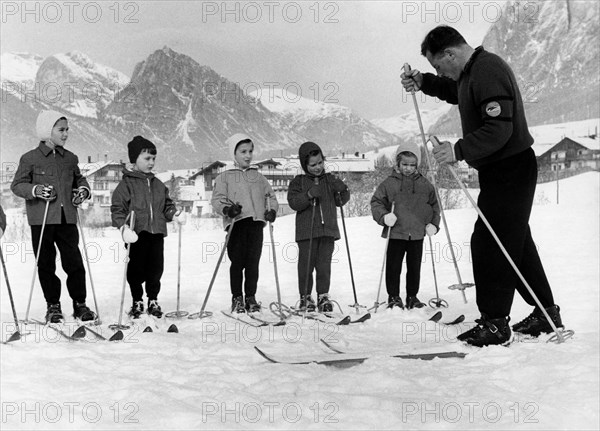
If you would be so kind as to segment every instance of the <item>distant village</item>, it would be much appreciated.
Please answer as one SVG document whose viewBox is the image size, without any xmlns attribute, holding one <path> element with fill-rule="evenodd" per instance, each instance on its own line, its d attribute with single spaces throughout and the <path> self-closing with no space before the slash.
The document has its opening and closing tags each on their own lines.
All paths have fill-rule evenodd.
<svg viewBox="0 0 600 431">
<path fill-rule="evenodd" d="M 594 134 L 589 136 L 576 138 L 564 137 L 557 142 L 536 142 L 533 147 L 538 160 L 540 176 L 538 182 L 545 182 L 563 178 L 590 170 L 600 170 L 600 148 L 598 136 Z M 214 160 L 196 168 L 173 170 L 158 173 L 155 175 L 169 187 L 171 197 L 188 213 L 196 217 L 213 217 L 210 201 L 216 177 L 223 171 L 233 168 L 233 160 Z M 109 223 L 110 215 L 111 195 L 122 177 L 124 161 L 110 160 L 106 154 L 102 160 L 92 160 L 92 156 L 79 163 L 82 174 L 86 177 L 91 187 L 93 196 L 86 210 L 94 213 L 93 219 L 100 225 Z M 280 203 L 280 215 L 284 215 L 292 212 L 287 205 L 287 192 L 290 181 L 302 171 L 297 155 L 287 157 L 275 157 L 254 162 L 260 172 L 268 179 Z M 377 160 L 381 157 L 392 157 L 394 150 L 394 146 L 374 152 L 364 153 L 343 154 L 326 158 L 326 170 L 340 175 L 346 178 L 352 177 L 359 180 L 364 175 L 376 169 Z M 1 193 L 3 205 L 8 208 L 23 205 L 20 199 L 15 200 L 9 188 L 14 175 L 14 167 L 6 167 L 2 174 Z M 470 186 L 477 187 L 477 173 L 464 164 L 460 170 L 463 181 Z M 450 140 L 457 138 L 440 138 Z"/>
</svg>

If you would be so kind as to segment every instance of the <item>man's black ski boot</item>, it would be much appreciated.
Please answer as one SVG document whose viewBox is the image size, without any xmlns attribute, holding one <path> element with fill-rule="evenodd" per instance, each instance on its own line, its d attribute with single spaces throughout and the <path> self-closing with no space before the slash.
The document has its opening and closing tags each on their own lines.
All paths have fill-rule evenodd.
<svg viewBox="0 0 600 431">
<path fill-rule="evenodd" d="M 519 333 L 536 337 L 543 333 L 550 333 L 555 331 L 547 320 L 540 308 L 536 306 L 531 314 L 523 320 L 512 326 L 513 331 Z M 563 328 L 563 326 L 560 314 L 560 309 L 558 305 L 554 305 L 545 309 L 546 311 L 557 328 Z"/>
<path fill-rule="evenodd" d="M 328 294 L 319 294 L 318 299 L 318 311 L 324 313 L 333 312 L 333 304 L 330 299 Z"/>
<path fill-rule="evenodd" d="M 387 308 L 392 308 L 396 307 L 404 310 L 404 306 L 402 300 L 399 296 L 389 296 L 387 306 Z"/>
<path fill-rule="evenodd" d="M 88 321 L 95 320 L 97 316 L 94 312 L 90 310 L 90 308 L 86 306 L 85 302 L 82 303 L 74 302 L 73 305 L 74 310 L 73 317 L 82 321 Z"/>
<path fill-rule="evenodd" d="M 163 313 L 156 299 L 152 299 L 154 300 L 148 300 L 148 304 L 147 313 L 157 318 L 161 318 L 163 315 Z"/>
<path fill-rule="evenodd" d="M 426 304 L 421 302 L 416 296 L 408 296 L 406 299 L 406 308 L 409 309 L 418 308 L 422 308 L 426 306 Z"/>
<path fill-rule="evenodd" d="M 314 312 L 316 308 L 316 307 L 315 303 L 311 295 L 306 295 L 300 298 L 299 310 L 301 311 Z"/>
<path fill-rule="evenodd" d="M 61 306 L 60 301 L 59 303 L 53 304 L 47 303 L 47 312 L 45 318 L 47 323 L 60 323 L 64 318 L 62 313 Z"/>
<path fill-rule="evenodd" d="M 247 296 L 245 299 L 245 308 L 247 312 L 258 312 L 261 310 L 261 306 L 256 300 L 255 296 Z"/>
<path fill-rule="evenodd" d="M 482 314 L 481 318 L 475 320 L 477 326 L 457 336 L 457 339 L 466 343 L 477 347 L 481 347 L 489 345 L 504 345 L 511 341 L 511 331 L 508 322 L 510 321 L 510 317 L 502 317 L 493 319 L 489 319 L 485 314 Z"/>
<path fill-rule="evenodd" d="M 133 301 L 133 302 L 132 306 L 128 314 L 132 319 L 138 319 L 144 311 L 144 305 L 143 301 L 139 300 L 140 301 Z"/>
<path fill-rule="evenodd" d="M 238 297 L 233 297 L 232 301 L 231 310 L 232 313 L 243 313 L 246 311 L 245 308 L 243 296 L 236 296 Z"/>
</svg>

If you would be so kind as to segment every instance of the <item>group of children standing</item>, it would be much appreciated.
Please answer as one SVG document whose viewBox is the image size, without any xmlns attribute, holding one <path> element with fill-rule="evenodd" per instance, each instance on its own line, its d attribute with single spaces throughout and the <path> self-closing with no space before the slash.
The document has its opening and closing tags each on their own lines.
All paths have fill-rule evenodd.
<svg viewBox="0 0 600 431">
<path fill-rule="evenodd" d="M 76 226 L 79 205 L 92 196 L 89 185 L 79 170 L 77 156 L 64 148 L 68 135 L 68 122 L 65 116 L 55 111 L 44 111 L 38 116 L 36 127 L 40 141 L 38 147 L 22 156 L 11 187 L 13 192 L 26 200 L 27 215 L 38 265 L 38 274 L 47 305 L 46 321 L 54 323 L 64 319 L 60 302 L 61 284 L 56 274 L 56 246 L 60 252 L 62 265 L 67 275 L 67 287 L 73 303 L 73 316 L 83 321 L 96 319 L 96 314 L 85 305 L 86 289 L 85 270 L 78 246 L 79 234 Z M 157 301 L 164 264 L 164 238 L 167 234 L 166 223 L 175 220 L 183 224 L 185 217 L 170 198 L 168 188 L 152 173 L 157 153 L 156 145 L 138 135 L 128 145 L 129 164 L 124 169 L 123 178 L 113 193 L 111 209 L 112 225 L 120 229 L 123 240 L 130 249 L 127 278 L 133 301 L 129 314 L 136 319 L 144 312 L 144 284 L 148 302 L 146 312 L 157 317 L 163 316 Z M 239 132 L 225 141 L 235 161 L 235 167 L 216 177 L 211 203 L 215 212 L 223 216 L 224 227 L 227 232 L 227 251 L 230 262 L 231 311 L 240 313 L 260 311 L 261 307 L 256 298 L 264 226 L 276 220 L 278 203 L 270 184 L 252 163 L 254 143 L 251 137 Z M 399 293 L 401 269 L 405 254 L 407 259 L 406 308 L 418 308 L 426 305 L 417 299 L 424 236 L 437 234 L 440 217 L 439 207 L 432 184 L 418 173 L 421 152 L 416 145 L 402 145 L 398 149 L 392 174 L 378 186 L 371 200 L 373 219 L 384 228 L 382 236 L 388 239 L 386 277 L 389 307 L 405 308 Z M 290 182 L 287 198 L 290 208 L 296 211 L 295 239 L 299 247 L 298 270 L 299 310 L 331 312 L 333 307 L 329 294 L 334 243 L 340 236 L 337 220 L 337 208 L 349 202 L 350 192 L 346 184 L 333 174 L 325 171 L 325 157 L 320 147 L 312 142 L 306 142 L 299 148 L 299 161 L 304 172 Z M 317 303 L 312 297 L 313 273 L 316 273 Z"/>
</svg>

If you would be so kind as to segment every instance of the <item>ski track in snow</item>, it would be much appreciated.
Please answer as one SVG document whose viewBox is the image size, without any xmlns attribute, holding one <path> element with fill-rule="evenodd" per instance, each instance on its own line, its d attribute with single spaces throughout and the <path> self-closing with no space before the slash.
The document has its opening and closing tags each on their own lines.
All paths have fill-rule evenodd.
<svg viewBox="0 0 600 431">
<path fill-rule="evenodd" d="M 460 292 L 446 289 L 457 280 L 442 231 L 433 238 L 440 296 L 449 302 L 442 323 L 465 313 L 467 322 L 451 327 L 425 322 L 434 310 L 380 310 L 367 323 L 342 327 L 295 319 L 285 327 L 255 329 L 220 315 L 230 302 L 228 260 L 223 261 L 207 308 L 215 314 L 204 320 L 176 320 L 180 334 L 165 333 L 171 320 L 156 323 L 147 317 L 126 333 L 125 341 L 113 343 L 97 341 L 90 334 L 81 342 L 70 342 L 37 325 L 22 341 L 0 346 L 1 361 L 2 429 L 333 429 L 592 429 L 598 427 L 599 361 L 598 317 L 599 205 L 599 174 L 588 173 L 560 182 L 560 203 L 533 207 L 531 227 L 567 328 L 575 330 L 575 337 L 563 344 L 545 343 L 543 339 L 504 347 L 470 348 L 454 340 L 457 333 L 470 327 L 477 316 L 474 289 L 467 289 L 468 304 L 464 304 Z M 224 239 L 223 230 L 198 229 L 190 223 L 184 227 L 181 279 L 181 309 L 199 312 Z M 118 320 L 124 255 L 117 231 L 109 228 L 101 238 L 85 232 L 103 325 L 94 328 L 108 337 L 113 333 L 106 326 Z M 391 350 L 408 352 L 432 348 L 469 352 L 465 359 L 406 360 L 378 357 L 346 369 L 317 365 L 270 364 L 251 349 L 254 344 L 269 352 L 287 355 L 332 354 L 317 341 L 322 337 L 345 351 Z M 346 219 L 359 302 L 371 307 L 377 293 L 385 240 L 380 237 L 381 229 L 368 217 Z M 283 302 L 291 305 L 297 300 L 296 249 L 293 239 L 294 216 L 286 216 L 274 223 Z M 24 318 L 33 266 L 31 243 L 2 244 L 19 317 Z M 476 213 L 472 208 L 446 211 L 453 241 L 460 245 L 457 256 L 462 280 L 473 281 L 468 244 Z M 159 300 L 165 312 L 176 309 L 177 234 L 171 230 L 165 244 L 165 271 Z M 332 271 L 332 296 L 343 306 L 354 303 L 343 237 L 337 244 Z M 265 304 L 276 299 L 268 232 L 266 230 L 257 298 Z M 427 302 L 435 293 L 427 240 L 422 269 L 420 298 Z M 2 340 L 15 331 L 8 296 L 2 276 Z M 46 306 L 37 280 L 29 316 L 43 320 Z M 516 295 L 511 316 L 514 324 L 532 310 Z M 61 269 L 57 270 L 63 282 L 62 306 L 66 314 L 72 312 Z M 537 186 L 553 202 L 555 183 Z M 146 324 L 153 326 L 154 333 L 141 333 Z M 88 282 L 88 305 L 94 306 Z M 132 301 L 127 287 L 125 307 Z M 76 327 L 66 325 L 69 334 Z M 385 300 L 385 285 L 380 298 Z"/>
</svg>

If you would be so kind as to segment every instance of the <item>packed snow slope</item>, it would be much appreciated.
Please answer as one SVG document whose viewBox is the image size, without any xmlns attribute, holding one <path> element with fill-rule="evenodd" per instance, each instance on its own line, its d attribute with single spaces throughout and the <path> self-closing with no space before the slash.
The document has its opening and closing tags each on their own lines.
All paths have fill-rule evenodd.
<svg viewBox="0 0 600 431">
<path fill-rule="evenodd" d="M 433 254 L 440 296 L 450 303 L 441 322 L 447 322 L 464 313 L 467 321 L 452 327 L 425 321 L 435 310 L 380 310 L 367 323 L 340 327 L 293 319 L 285 327 L 256 329 L 239 323 L 219 313 L 230 304 L 228 260 L 223 261 L 206 308 L 215 315 L 201 320 L 176 319 L 180 334 L 165 333 L 168 322 L 157 322 L 152 333 L 141 333 L 142 323 L 125 332 L 124 342 L 83 341 L 71 342 L 46 329 L 27 324 L 31 332 L 20 341 L 1 346 L 2 429 L 510 429 L 597 429 L 599 397 L 599 174 L 594 171 L 559 182 L 560 204 L 555 204 L 556 183 L 537 186 L 546 198 L 533 208 L 531 227 L 566 326 L 575 331 L 575 337 L 561 344 L 545 343 L 545 338 L 504 347 L 470 348 L 454 340 L 458 332 L 468 329 L 478 316 L 474 288 L 466 291 L 467 304 L 459 291 L 446 289 L 458 281 L 443 231 L 433 238 Z M 205 219 L 184 225 L 181 268 L 181 310 L 200 311 L 225 236 L 218 221 Z M 86 231 L 91 268 L 103 324 L 95 328 L 106 336 L 113 334 L 107 325 L 118 321 L 122 282 L 124 251 L 117 230 Z M 370 217 L 346 219 L 358 301 L 371 307 L 377 295 L 385 241 L 380 237 L 381 229 Z M 336 355 L 320 345 L 320 337 L 346 351 L 411 352 L 435 349 L 468 352 L 465 359 L 405 360 L 379 356 L 347 369 L 318 365 L 285 365 L 268 363 L 252 349 L 256 345 L 270 353 L 284 355 Z M 273 223 L 282 300 L 292 305 L 298 297 L 294 216 L 285 216 Z M 4 241 L 3 248 L 19 317 L 24 318 L 34 262 L 30 241 Z M 446 211 L 462 281 L 473 281 L 468 243 L 476 214 L 472 208 Z M 349 314 L 354 302 L 346 249 L 342 238 L 334 254 L 331 294 Z M 173 230 L 165 242 L 166 267 L 159 299 L 165 312 L 176 308 L 178 234 Z M 265 236 L 257 298 L 265 305 L 277 299 L 268 229 Z M 426 302 L 436 295 L 430 250 L 426 242 L 419 297 Z M 3 341 L 15 330 L 3 278 L 1 316 Z M 37 280 L 29 316 L 43 320 L 46 307 Z M 517 294 L 511 316 L 514 324 L 532 311 Z M 63 311 L 71 313 L 70 300 L 65 288 L 62 297 Z M 125 308 L 130 306 L 130 293 L 126 291 Z M 88 305 L 94 304 L 88 283 Z M 14 214 L 9 228 L 15 229 Z M 75 325 L 64 326 L 70 333 Z"/>
</svg>

